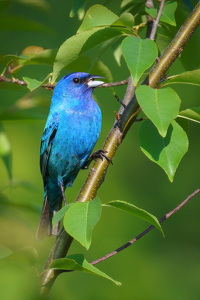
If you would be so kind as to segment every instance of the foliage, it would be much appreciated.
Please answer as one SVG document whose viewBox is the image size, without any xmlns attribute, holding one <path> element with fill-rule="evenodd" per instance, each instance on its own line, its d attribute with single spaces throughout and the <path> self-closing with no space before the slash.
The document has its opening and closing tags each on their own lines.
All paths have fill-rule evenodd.
<svg viewBox="0 0 200 300">
<path fill-rule="evenodd" d="M 69 12 L 68 24 L 77 29 L 76 33 L 71 30 L 67 40 L 64 34 L 57 43 L 51 41 L 59 37 L 59 30 L 40 21 L 49 14 L 53 15 L 53 10 L 48 2 L 44 0 L 32 1 L 15 1 L 1 1 L 0 6 L 2 34 L 17 32 L 19 38 L 23 31 L 30 33 L 29 43 L 23 48 L 25 43 L 21 40 L 19 49 L 22 53 L 17 55 L 13 44 L 0 54 L 1 74 L 0 85 L 2 93 L 0 108 L 0 156 L 8 174 L 9 181 L 8 186 L 13 188 L 20 187 L 20 181 L 16 181 L 12 176 L 15 153 L 19 149 L 10 142 L 6 127 L 13 126 L 23 121 L 24 127 L 35 126 L 33 122 L 40 122 L 45 120 L 47 116 L 51 91 L 58 80 L 62 75 L 70 72 L 81 71 L 93 73 L 104 76 L 106 81 L 119 80 L 118 76 L 123 68 L 123 80 L 131 75 L 133 84 L 136 88 L 135 94 L 141 109 L 142 120 L 139 124 L 140 128 L 138 136 L 141 150 L 150 160 L 162 168 L 172 183 L 181 160 L 188 150 L 189 141 L 188 132 L 188 121 L 198 126 L 200 122 L 200 109 L 197 102 L 191 103 L 182 98 L 175 90 L 177 85 L 190 85 L 192 94 L 192 88 L 199 88 L 200 82 L 200 73 L 198 57 L 193 58 L 195 67 L 185 68 L 174 67 L 172 74 L 163 74 L 163 78 L 156 89 L 141 84 L 146 75 L 157 61 L 157 57 L 164 51 L 184 20 L 189 16 L 192 2 L 188 1 L 167 1 L 162 12 L 154 41 L 145 38 L 148 17 L 156 18 L 159 7 L 159 3 L 154 3 L 154 8 L 145 7 L 145 1 L 113 1 L 108 5 L 102 2 L 94 5 L 91 1 L 78 1 L 74 0 Z M 137 201 L 131 199 L 132 203 L 126 202 L 126 192 L 122 200 L 111 200 L 116 197 L 104 192 L 106 201 L 96 198 L 87 202 L 70 203 L 64 207 L 54 216 L 53 225 L 62 220 L 66 230 L 71 236 L 88 250 L 92 241 L 92 234 L 94 227 L 104 214 L 101 206 L 117 208 L 151 224 L 164 233 L 158 220 L 152 213 L 138 207 Z M 95 274 L 108 279 L 119 285 L 121 284 L 86 261 L 83 254 L 74 254 L 52 262 L 50 268 L 56 270 L 78 270 L 83 272 Z M 33 266 L 36 260 L 37 252 L 33 247 L 26 247 L 14 253 L 3 245 L 0 255 L 2 262 L 9 265 L 11 260 L 17 261 L 18 267 L 27 264 Z M 8 195 L 4 192 L 5 184 L 1 183 L 1 203 L 6 214 L 10 206 L 14 207 L 14 202 L 7 199 Z M 20 199 L 18 204 L 26 210 L 38 211 L 38 207 L 33 207 L 31 203 Z M 26 18 L 26 12 L 32 9 L 38 9 L 38 18 Z M 179 59 L 183 66 L 188 64 L 184 49 Z M 199 37 L 195 36 L 192 43 L 196 45 L 197 54 L 200 49 Z M 42 34 L 49 36 L 49 42 L 45 44 L 44 38 L 40 39 L 35 33 Z M 28 185 L 24 184 L 32 194 L 32 200 L 37 193 Z M 130 165 L 131 171 L 127 171 L 127 178 L 131 177 L 134 167 Z M 112 56 L 113 64 L 109 64 L 108 55 Z M 189 41 L 188 45 L 189 53 L 193 47 Z M 63 0 L 58 10 L 62 11 Z M 13 97 L 12 89 L 17 92 Z M 40 173 L 36 170 L 37 178 Z M 144 208 L 142 201 L 139 205 Z M 21 214 L 17 212 L 19 220 Z M 18 12 L 15 16 L 15 7 Z M 105 131 L 105 137 L 109 127 Z M 23 173 L 19 176 L 25 177 Z M 146 186 L 145 180 L 142 184 Z M 20 8 L 23 8 L 20 15 Z M 150 164 L 150 168 L 155 168 Z M 33 230 L 35 230 L 35 220 Z"/>
</svg>

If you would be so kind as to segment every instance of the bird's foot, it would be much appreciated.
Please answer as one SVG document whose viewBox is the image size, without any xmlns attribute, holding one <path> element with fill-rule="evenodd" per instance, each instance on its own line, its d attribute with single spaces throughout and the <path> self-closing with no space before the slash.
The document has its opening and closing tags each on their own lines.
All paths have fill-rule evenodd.
<svg viewBox="0 0 200 300">
<path fill-rule="evenodd" d="M 107 161 L 111 163 L 112 164 L 113 164 L 112 159 L 108 157 L 105 153 L 109 152 L 108 151 L 101 149 L 97 151 L 96 151 L 92 154 L 90 156 L 86 164 L 83 168 L 84 169 L 88 169 L 89 166 L 92 161 L 97 159 L 99 158 L 103 161 L 104 158 L 108 160 Z"/>
</svg>

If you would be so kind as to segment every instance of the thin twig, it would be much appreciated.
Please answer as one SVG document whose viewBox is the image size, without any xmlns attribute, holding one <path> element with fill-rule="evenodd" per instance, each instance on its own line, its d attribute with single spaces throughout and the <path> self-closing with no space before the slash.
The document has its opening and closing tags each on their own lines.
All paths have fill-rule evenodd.
<svg viewBox="0 0 200 300">
<path fill-rule="evenodd" d="M 102 85 L 98 87 L 108 87 L 117 86 L 124 85 L 128 84 L 128 79 L 126 80 L 115 82 L 105 83 Z"/>
<path fill-rule="evenodd" d="M 158 24 L 163 10 L 165 4 L 165 0 L 161 0 L 161 1 L 157 15 L 155 21 L 154 21 L 152 30 L 150 35 L 150 39 L 153 40 L 154 40 Z"/>
<path fill-rule="evenodd" d="M 4 82 L 17 84 L 23 86 L 27 86 L 27 82 L 18 79 L 13 77 L 12 79 L 8 78 L 7 78 L 4 76 L 0 76 L 0 82 Z M 50 90 L 54 89 L 55 85 L 56 87 L 56 84 L 52 84 L 49 83 L 45 84 L 44 84 L 40 86 L 46 89 L 52 89 Z"/>
<path fill-rule="evenodd" d="M 14 79 L 7 78 L 4 76 L 0 76 L 0 82 L 4 82 L 13 83 L 24 86 L 27 86 L 27 83 L 25 81 L 17 79 L 18 78 L 12 78 Z M 105 83 L 99 87 L 108 87 L 124 85 L 128 84 L 128 79 L 126 80 L 116 82 L 106 83 Z M 57 85 L 56 84 L 52 84 L 49 83 L 41 85 L 41 87 L 48 89 L 55 89 L 53 88 Z"/>
<path fill-rule="evenodd" d="M 94 265 L 107 259 L 113 256 L 131 245 L 139 239 L 145 235 L 154 228 L 156 227 L 152 225 L 150 226 L 136 237 L 125 244 L 114 251 L 108 254 L 103 257 L 96 260 L 90 263 L 93 265 Z M 200 189 L 197 189 L 195 192 L 190 195 L 179 205 L 174 209 L 167 214 L 162 218 L 159 221 L 159 223 L 161 223 L 167 219 L 173 214 L 179 210 L 182 207 L 192 198 L 197 194 L 200 192 Z"/>
</svg>

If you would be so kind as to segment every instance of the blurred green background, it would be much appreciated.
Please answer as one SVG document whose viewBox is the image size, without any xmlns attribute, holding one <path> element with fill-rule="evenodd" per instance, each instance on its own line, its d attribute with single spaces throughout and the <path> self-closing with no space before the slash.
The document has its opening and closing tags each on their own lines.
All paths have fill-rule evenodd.
<svg viewBox="0 0 200 300">
<path fill-rule="evenodd" d="M 200 246 L 199 237 L 200 229 L 199 206 L 200 195 L 199 194 L 177 213 L 162 224 L 165 235 L 165 239 L 158 230 L 154 230 L 125 250 L 96 266 L 115 279 L 122 282 L 122 286 L 118 287 L 104 278 L 79 272 L 59 275 L 48 298 L 53 299 L 107 299 L 131 298 L 140 300 L 147 299 L 200 299 Z M 49 108 L 52 92 L 40 88 L 31 93 L 25 87 L 12 84 L 0 83 L 0 111 L 18 110 L 20 106 L 36 119 L 2 121 L 10 143 L 12 152 L 12 172 L 15 185 L 10 188 L 8 175 L 4 162 L 0 159 L 0 243 L 14 251 L 26 246 L 31 246 L 37 249 L 39 257 L 34 268 L 41 272 L 55 239 L 47 238 L 40 242 L 35 242 L 35 234 L 43 201 L 43 185 L 39 167 L 39 158 L 40 142 Z M 197 123 L 190 124 L 189 133 L 189 150 L 182 160 L 175 175 L 174 183 L 170 183 L 164 171 L 146 158 L 139 148 L 138 135 L 140 123 L 135 123 L 130 130 L 115 156 L 112 167 L 110 166 L 103 184 L 98 192 L 98 196 L 103 203 L 112 200 L 123 200 L 130 202 L 160 218 L 175 207 L 199 187 L 200 141 L 200 129 Z M 0 1 L 1 14 L 0 19 L 0 54 L 19 54 L 29 45 L 44 47 L 46 49 L 56 49 L 68 38 L 75 34 L 81 23 L 77 15 L 70 19 L 69 14 L 72 7 L 72 1 L 57 0 L 41 1 L 11 1 Z M 148 227 L 147 223 L 120 211 L 109 208 L 103 208 L 102 216 L 94 230 L 91 248 L 88 252 L 74 240 L 69 254 L 84 253 L 88 261 L 94 260 L 112 251 L 133 238 Z M 38 295 L 34 269 L 22 268 L 14 263 L 2 263 L 0 270 L 0 291 L 2 299 L 36 299 Z M 102 132 L 95 149 L 100 149 L 115 120 L 114 111 L 118 111 L 119 106 L 110 89 L 97 89 L 93 94 L 101 109 L 103 117 Z M 200 30 L 196 31 L 180 57 L 170 69 L 169 74 L 177 74 L 186 70 L 191 70 L 200 66 L 199 45 Z M 199 87 L 178 85 L 173 86 L 182 101 L 181 109 L 199 106 Z M 110 47 L 100 59 L 109 67 L 114 81 L 125 80 L 129 75 L 125 62 L 121 59 L 121 66 L 117 65 Z M 20 80 L 23 76 L 43 80 L 52 70 L 52 66 L 25 66 L 17 75 Z M 3 21 L 7 15 L 22 17 L 43 24 L 42 30 L 19 30 L 16 20 L 8 24 Z M 89 171 L 81 171 L 72 187 L 66 190 L 66 199 L 70 202 L 74 201 Z M 86 9 L 96 3 L 103 4 L 119 15 L 121 1 L 101 1 L 88 1 Z M 171 29 L 174 34 L 185 18 L 177 11 L 177 27 Z M 119 98 L 123 99 L 126 87 L 117 87 L 115 90 Z M 64 70 L 58 79 L 71 71 Z"/>
</svg>

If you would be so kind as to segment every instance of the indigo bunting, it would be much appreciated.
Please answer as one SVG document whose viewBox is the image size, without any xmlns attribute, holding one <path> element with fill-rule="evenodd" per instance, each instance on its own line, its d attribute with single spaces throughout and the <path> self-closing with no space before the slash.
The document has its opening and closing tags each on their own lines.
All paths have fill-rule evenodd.
<svg viewBox="0 0 200 300">
<path fill-rule="evenodd" d="M 62 206 L 62 200 L 66 203 L 64 193 L 66 187 L 71 186 L 81 168 L 84 169 L 87 165 L 91 153 L 96 143 L 100 133 L 101 127 L 101 111 L 99 107 L 92 97 L 92 93 L 95 87 L 103 84 L 103 81 L 94 81 L 95 78 L 104 78 L 100 76 L 77 72 L 65 76 L 59 81 L 54 89 L 49 113 L 42 137 L 40 153 L 40 168 L 43 179 L 44 187 L 44 201 L 41 215 L 36 235 L 36 240 L 41 240 L 47 235 L 52 236 L 56 236 L 59 230 L 59 223 L 52 229 L 52 219 L 54 215 Z"/>
</svg>

